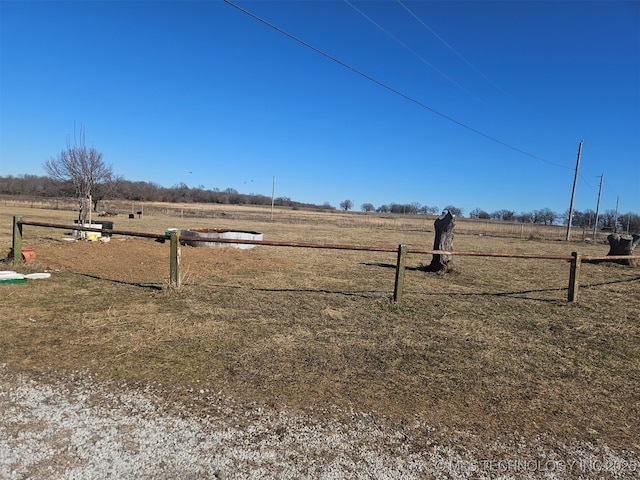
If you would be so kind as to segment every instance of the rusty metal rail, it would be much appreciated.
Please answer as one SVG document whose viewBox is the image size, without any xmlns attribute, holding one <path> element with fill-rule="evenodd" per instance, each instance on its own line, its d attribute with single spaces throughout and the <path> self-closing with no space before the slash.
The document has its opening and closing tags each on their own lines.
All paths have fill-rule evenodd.
<svg viewBox="0 0 640 480">
<path fill-rule="evenodd" d="M 322 244 L 302 242 L 288 242 L 261 240 L 217 238 L 213 240 L 209 239 L 189 238 L 189 241 L 202 242 L 245 244 L 286 247 L 291 247 L 346 250 L 384 252 L 396 252 L 398 248 L 394 247 L 342 244 Z M 407 248 L 407 254 L 434 254 L 458 256 L 472 256 L 506 258 L 561 260 L 569 261 L 573 260 L 573 255 L 547 255 L 473 251 L 451 251 L 416 249 Z M 26 225 L 69 230 L 86 231 L 156 239 L 168 239 L 167 234 L 150 233 L 111 229 L 101 229 L 81 226 L 77 224 L 72 225 L 18 220 L 19 225 Z M 592 256 L 582 255 L 582 261 L 609 261 L 627 259 L 637 259 L 637 256 Z"/>
<path fill-rule="evenodd" d="M 397 252 L 397 247 L 372 246 L 343 244 L 322 244 L 303 242 L 288 242 L 261 240 L 216 238 L 214 243 L 226 243 L 289 247 L 344 250 L 386 252 Z M 158 234 L 111 229 L 101 229 L 82 226 L 76 224 L 72 225 L 19 220 L 18 225 L 25 225 L 69 230 L 86 231 L 156 239 L 165 239 L 170 238 L 165 234 Z M 570 256 L 548 255 L 538 255 L 465 251 L 451 251 L 412 249 L 407 249 L 407 253 L 418 254 L 443 254 L 463 256 L 474 256 L 520 258 L 529 258 L 559 260 L 565 260 L 569 261 L 574 257 Z M 211 242 L 212 239 L 189 238 L 189 241 L 202 242 Z"/>
<path fill-rule="evenodd" d="M 338 244 L 321 244 L 302 242 L 288 242 L 257 240 L 216 238 L 215 243 L 243 244 L 269 246 L 362 251 L 397 253 L 398 257 L 396 269 L 396 276 L 393 299 L 398 303 L 402 295 L 405 263 L 407 254 L 429 254 L 436 255 L 469 256 L 567 261 L 571 263 L 568 292 L 568 302 L 575 302 L 578 298 L 580 265 L 584 261 L 615 261 L 640 259 L 638 256 L 587 256 L 573 251 L 571 255 L 542 255 L 471 251 L 453 251 L 410 249 L 404 244 L 394 247 Z M 169 285 L 175 287 L 180 285 L 179 264 L 180 253 L 179 248 L 180 236 L 177 231 L 161 234 L 87 227 L 77 224 L 72 225 L 22 220 L 18 214 L 14 217 L 13 240 L 13 252 L 22 252 L 22 229 L 24 225 L 49 228 L 103 233 L 171 241 L 170 256 L 170 280 Z M 189 241 L 204 242 L 211 242 L 212 239 L 189 238 Z M 14 255 L 13 261 L 18 262 L 22 260 L 21 255 Z"/>
<path fill-rule="evenodd" d="M 18 220 L 17 223 L 20 226 L 25 225 L 42 227 L 59 229 L 96 232 L 101 233 L 119 234 L 127 236 L 132 236 L 156 239 L 166 238 L 165 233 L 164 235 L 130 231 L 124 231 L 109 229 L 102 229 L 87 227 L 77 224 L 70 225 L 31 221 Z"/>
</svg>

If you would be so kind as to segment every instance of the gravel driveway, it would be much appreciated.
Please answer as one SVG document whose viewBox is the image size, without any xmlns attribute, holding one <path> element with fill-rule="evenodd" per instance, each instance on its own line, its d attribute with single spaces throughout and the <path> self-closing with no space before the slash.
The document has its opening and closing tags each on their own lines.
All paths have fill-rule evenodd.
<svg viewBox="0 0 640 480">
<path fill-rule="evenodd" d="M 203 418 L 192 415 L 187 410 L 164 406 L 150 388 L 143 389 L 103 383 L 87 374 L 77 374 L 63 383 L 49 384 L 10 374 L 6 366 L 0 366 L 0 479 L 301 479 L 408 479 L 445 478 L 449 479 L 544 478 L 640 478 L 640 464 L 637 444 L 634 451 L 614 451 L 602 445 L 560 443 L 552 438 L 485 445 L 493 458 L 485 458 L 468 445 L 478 444 L 470 433 L 456 432 L 445 440 L 438 436 L 429 437 L 429 427 L 419 424 L 391 429 L 377 424 L 373 416 L 355 412 L 339 412 L 341 420 L 322 421 L 260 407 L 242 407 L 205 389 L 188 392 L 195 398 L 216 404 L 211 414 Z"/>
</svg>

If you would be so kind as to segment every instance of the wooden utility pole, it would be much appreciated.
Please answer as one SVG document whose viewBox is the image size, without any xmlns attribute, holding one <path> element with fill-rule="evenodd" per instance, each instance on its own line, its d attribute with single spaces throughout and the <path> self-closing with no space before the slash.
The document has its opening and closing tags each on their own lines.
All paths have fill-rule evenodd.
<svg viewBox="0 0 640 480">
<path fill-rule="evenodd" d="M 595 216 L 595 221 L 593 229 L 593 240 L 597 239 L 596 238 L 596 233 L 598 224 L 599 210 L 601 196 L 603 183 L 603 179 L 604 175 L 602 174 L 600 178 L 600 182 L 599 189 L 597 204 Z"/>
<path fill-rule="evenodd" d="M 271 220 L 273 221 L 274 210 L 275 192 L 275 186 L 276 178 L 277 177 L 273 176 L 272 185 L 271 208 Z"/>
<path fill-rule="evenodd" d="M 574 201 L 579 169 L 581 153 L 583 144 L 583 140 L 581 140 L 579 144 L 579 148 L 578 149 L 576 166 L 573 185 L 570 206 L 567 231 L 566 234 L 566 240 L 569 241 L 570 237 L 570 233 L 572 225 L 572 221 L 574 208 Z"/>
</svg>

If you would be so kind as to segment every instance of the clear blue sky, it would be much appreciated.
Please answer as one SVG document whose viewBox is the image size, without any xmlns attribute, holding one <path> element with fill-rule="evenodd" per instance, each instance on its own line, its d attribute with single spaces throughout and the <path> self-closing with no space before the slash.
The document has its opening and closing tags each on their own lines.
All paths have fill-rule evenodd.
<svg viewBox="0 0 640 480">
<path fill-rule="evenodd" d="M 601 173 L 605 177 L 600 210 L 614 209 L 619 195 L 621 212 L 640 212 L 640 1 L 306 1 L 234 1 L 239 6 L 309 45 L 304 45 L 223 1 L 0 1 L 1 26 L 0 176 L 28 174 L 45 175 L 43 163 L 63 150 L 74 129 L 84 124 L 87 144 L 97 148 L 116 173 L 131 181 L 148 181 L 169 187 L 179 183 L 271 196 L 272 180 L 276 177 L 276 195 L 316 204 L 353 200 L 356 210 L 363 204 L 417 203 L 441 208 L 451 203 L 469 212 L 474 209 L 528 211 L 547 207 L 559 213 L 568 210 L 579 143 L 584 139 L 575 209 L 595 209 Z"/>
</svg>

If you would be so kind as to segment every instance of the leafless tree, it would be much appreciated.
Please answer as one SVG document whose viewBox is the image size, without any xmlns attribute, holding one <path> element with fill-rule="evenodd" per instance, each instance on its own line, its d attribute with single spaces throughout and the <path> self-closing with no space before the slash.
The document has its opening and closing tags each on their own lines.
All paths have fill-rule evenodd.
<svg viewBox="0 0 640 480">
<path fill-rule="evenodd" d="M 510 222 L 515 220 L 516 216 L 515 212 L 511 210 L 502 209 L 493 212 L 489 214 L 491 219 L 502 220 L 500 221 Z"/>
<path fill-rule="evenodd" d="M 93 147 L 87 148 L 85 144 L 85 136 L 84 127 L 80 127 L 79 139 L 74 135 L 74 143 L 72 144 L 71 139 L 67 137 L 67 146 L 57 157 L 47 160 L 44 165 L 44 169 L 51 178 L 65 182 L 70 182 L 73 186 L 79 202 L 79 220 L 82 224 L 86 221 L 88 212 L 92 207 L 90 199 L 93 193 L 103 185 L 111 181 L 113 175 L 111 166 L 104 162 L 102 153 L 98 151 Z"/>
<path fill-rule="evenodd" d="M 353 206 L 353 201 L 348 199 L 343 201 L 340 204 L 341 209 L 345 211 L 346 211 L 350 210 Z"/>
<path fill-rule="evenodd" d="M 479 208 L 475 208 L 475 209 L 469 212 L 469 218 L 476 219 L 489 219 L 491 218 L 490 214 L 482 209 Z"/>
<path fill-rule="evenodd" d="M 548 208 L 542 208 L 544 209 L 535 210 L 533 213 L 533 223 L 548 225 L 552 225 L 555 221 L 557 217 L 557 214 Z"/>
<path fill-rule="evenodd" d="M 443 213 L 449 211 L 453 216 L 462 218 L 463 216 L 463 209 L 456 207 L 452 205 L 444 206 Z"/>
<path fill-rule="evenodd" d="M 361 210 L 364 212 L 371 212 L 375 210 L 375 207 L 370 203 L 363 203 L 361 206 Z"/>
</svg>

